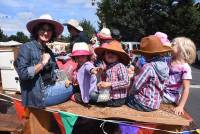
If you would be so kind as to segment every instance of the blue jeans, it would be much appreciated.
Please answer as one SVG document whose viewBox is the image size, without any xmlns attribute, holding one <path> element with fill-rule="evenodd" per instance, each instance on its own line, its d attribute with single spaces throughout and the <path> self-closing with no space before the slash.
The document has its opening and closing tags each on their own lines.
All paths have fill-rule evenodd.
<svg viewBox="0 0 200 134">
<path fill-rule="evenodd" d="M 128 96 L 127 99 L 127 106 L 136 110 L 140 111 L 149 112 L 153 111 L 153 109 L 147 107 L 142 105 L 142 104 L 139 103 L 135 101 L 134 97 L 132 96 Z"/>
<path fill-rule="evenodd" d="M 53 86 L 47 86 L 45 90 L 44 97 L 44 105 L 46 106 L 50 106 L 62 103 L 68 100 L 71 95 L 72 95 L 73 91 L 73 87 L 71 84 L 67 89 L 65 86 L 65 81 L 58 81 L 60 82 L 56 82 Z"/>
</svg>

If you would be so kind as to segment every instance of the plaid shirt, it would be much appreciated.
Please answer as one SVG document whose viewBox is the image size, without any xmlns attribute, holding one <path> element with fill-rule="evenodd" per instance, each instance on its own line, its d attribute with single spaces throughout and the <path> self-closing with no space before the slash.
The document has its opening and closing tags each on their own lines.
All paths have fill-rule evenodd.
<svg viewBox="0 0 200 134">
<path fill-rule="evenodd" d="M 106 67 L 106 71 L 104 75 L 105 77 L 106 82 L 111 82 L 112 84 L 112 86 L 110 92 L 110 99 L 115 99 L 126 98 L 127 96 L 127 89 L 129 85 L 129 80 L 127 68 L 121 63 L 117 62 L 117 63 L 110 64 Z"/>
<path fill-rule="evenodd" d="M 148 63 L 144 65 L 139 74 L 134 77 L 134 81 L 131 89 L 130 94 L 134 96 L 135 101 L 141 104 L 146 107 L 150 108 L 154 110 L 158 109 L 160 106 L 160 104 L 162 99 L 164 87 L 165 87 L 168 80 L 167 79 L 167 78 L 163 81 L 159 79 L 158 75 L 155 70 L 152 64 L 153 63 Z M 165 70 L 162 71 L 168 71 L 167 69 Z M 167 67 L 167 63 L 166 66 Z"/>
</svg>

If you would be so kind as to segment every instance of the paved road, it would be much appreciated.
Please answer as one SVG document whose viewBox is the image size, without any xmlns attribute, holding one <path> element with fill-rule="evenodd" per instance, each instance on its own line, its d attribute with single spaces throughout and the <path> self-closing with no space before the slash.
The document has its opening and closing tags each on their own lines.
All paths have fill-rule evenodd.
<svg viewBox="0 0 200 134">
<path fill-rule="evenodd" d="M 191 88 L 189 97 L 188 101 L 186 105 L 186 111 L 189 112 L 189 113 L 192 117 L 195 122 L 198 126 L 199 128 L 200 126 L 200 65 L 194 65 L 196 66 L 192 67 L 192 73 L 193 79 L 191 83 Z"/>
</svg>

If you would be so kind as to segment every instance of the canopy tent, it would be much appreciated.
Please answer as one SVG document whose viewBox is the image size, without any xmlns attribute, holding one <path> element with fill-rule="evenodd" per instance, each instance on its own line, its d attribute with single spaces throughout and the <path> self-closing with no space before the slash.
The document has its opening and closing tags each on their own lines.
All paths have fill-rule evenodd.
<svg viewBox="0 0 200 134">
<path fill-rule="evenodd" d="M 10 40 L 12 41 L 4 42 L 0 42 L 0 47 L 3 46 L 1 47 L 5 47 L 18 46 L 22 44 L 22 43 L 16 41 Z"/>
</svg>

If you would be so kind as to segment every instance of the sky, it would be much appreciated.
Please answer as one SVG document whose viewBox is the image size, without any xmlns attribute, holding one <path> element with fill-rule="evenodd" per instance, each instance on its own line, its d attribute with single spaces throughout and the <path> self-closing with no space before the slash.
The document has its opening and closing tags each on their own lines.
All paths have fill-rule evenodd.
<svg viewBox="0 0 200 134">
<path fill-rule="evenodd" d="M 98 25 L 98 18 L 96 14 L 96 5 L 92 7 L 91 1 L 93 0 L 0 0 L 0 26 L 4 33 L 5 34 L 9 35 L 14 34 L 18 31 L 23 31 L 26 35 L 30 35 L 26 29 L 26 24 L 31 20 L 39 18 L 40 15 L 45 14 L 50 14 L 53 18 L 61 23 L 63 23 L 70 19 L 76 19 L 80 21 L 84 19 L 89 20 L 93 26 L 97 29 Z M 65 31 L 64 29 L 63 35 L 68 35 L 68 33 L 65 26 Z"/>
</svg>

